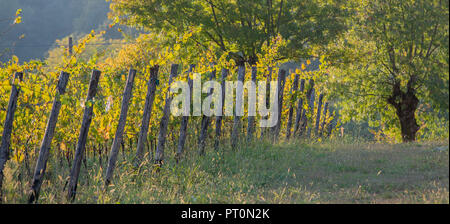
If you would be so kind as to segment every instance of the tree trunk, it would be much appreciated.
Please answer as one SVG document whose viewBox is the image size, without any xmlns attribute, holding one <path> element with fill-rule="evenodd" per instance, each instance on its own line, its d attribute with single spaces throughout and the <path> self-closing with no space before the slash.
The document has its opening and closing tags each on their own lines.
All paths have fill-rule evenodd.
<svg viewBox="0 0 450 224">
<path fill-rule="evenodd" d="M 403 142 L 411 142 L 416 140 L 416 134 L 419 129 L 419 125 L 417 123 L 415 116 L 415 112 L 418 106 L 419 101 L 415 94 L 413 87 L 412 89 L 412 84 L 413 76 L 408 82 L 407 92 L 403 92 L 400 88 L 399 82 L 394 85 L 393 92 L 390 98 L 388 98 L 388 103 L 392 105 L 395 109 L 400 122 L 401 134 Z"/>
</svg>

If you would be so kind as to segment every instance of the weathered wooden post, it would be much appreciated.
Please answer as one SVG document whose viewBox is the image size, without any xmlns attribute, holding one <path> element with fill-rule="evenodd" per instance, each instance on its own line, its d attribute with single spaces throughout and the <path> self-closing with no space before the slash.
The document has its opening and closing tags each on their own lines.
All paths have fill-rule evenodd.
<svg viewBox="0 0 450 224">
<path fill-rule="evenodd" d="M 272 79 L 272 71 L 273 71 L 272 67 L 269 67 L 268 69 L 268 73 L 266 77 L 266 108 L 269 108 L 270 104 L 270 83 Z M 261 128 L 260 138 L 262 141 L 268 128 Z M 262 117 L 264 118 L 262 119 L 267 120 L 269 115 L 267 115 Z"/>
<path fill-rule="evenodd" d="M 199 139 L 199 155 L 204 155 L 205 153 L 205 142 L 207 135 L 208 126 L 210 125 L 210 119 L 208 116 L 202 115 L 201 127 Z M 216 70 L 214 69 L 211 73 L 210 80 L 211 80 L 215 79 L 216 75 Z M 207 95 L 207 96 L 211 96 L 212 95 L 214 90 L 212 89 L 210 89 L 210 90 Z"/>
<path fill-rule="evenodd" d="M 73 201 L 76 195 L 77 183 L 81 166 L 81 162 L 85 151 L 85 147 L 92 118 L 93 114 L 93 100 L 96 94 L 98 87 L 98 83 L 100 78 L 101 72 L 97 70 L 93 70 L 92 73 L 89 86 L 87 97 L 85 102 L 85 106 L 82 123 L 79 134 L 78 141 L 76 148 L 76 151 L 73 164 L 69 178 L 68 182 L 68 186 L 67 199 Z"/>
<path fill-rule="evenodd" d="M 35 168 L 34 175 L 31 187 L 31 192 L 29 198 L 28 203 L 33 203 L 38 199 L 45 172 L 51 144 L 58 117 L 61 107 L 61 97 L 65 92 L 66 88 L 69 78 L 69 74 L 65 72 L 61 72 L 59 78 L 57 86 L 57 91 L 53 103 L 52 110 L 51 110 L 46 129 L 40 148 L 39 155 Z"/>
<path fill-rule="evenodd" d="M 216 117 L 216 123 L 215 136 L 216 136 L 214 145 L 214 149 L 217 150 L 218 148 L 221 135 L 221 130 L 223 114 L 223 110 L 225 99 L 225 81 L 229 71 L 228 70 L 228 69 L 223 68 L 221 72 L 222 76 L 221 78 L 221 82 L 222 94 L 221 92 L 222 108 L 221 107 L 222 114 L 217 116 Z"/>
<path fill-rule="evenodd" d="M 170 106 L 173 98 L 171 94 L 170 93 L 170 86 L 175 78 L 177 77 L 179 64 L 172 64 L 169 79 L 168 87 L 168 91 L 166 94 L 165 100 L 165 104 L 163 110 L 163 115 L 160 122 L 160 128 L 158 137 L 158 141 L 156 149 L 156 155 L 155 160 L 159 160 L 158 163 L 162 163 L 161 162 L 163 158 L 167 132 L 169 120 L 170 118 Z M 151 151 L 153 151 L 152 148 Z"/>
<path fill-rule="evenodd" d="M 176 157 L 177 164 L 181 158 L 182 152 L 183 154 L 186 139 L 187 135 L 187 128 L 189 120 L 189 116 L 183 116 L 181 120 L 179 138 Z M 189 90 L 189 99 L 193 98 L 192 97 L 193 80 L 190 79 L 190 74 L 194 71 L 195 67 L 196 66 L 192 64 L 189 68 L 187 76 L 187 80 L 189 85 L 190 92 Z M 157 152 L 157 159 L 155 159 L 155 163 L 160 164 L 161 166 L 163 158 L 163 154 Z"/>
<path fill-rule="evenodd" d="M 320 123 L 321 113 L 322 102 L 324 95 L 321 93 L 319 97 L 318 104 L 317 112 L 316 115 L 315 132 L 315 137 L 319 136 L 318 135 Z"/>
<path fill-rule="evenodd" d="M 276 141 L 279 135 L 279 134 L 281 127 L 282 112 L 284 89 L 286 76 L 286 72 L 284 69 L 280 69 L 278 75 L 277 81 L 278 101 L 278 117 L 276 125 L 273 128 L 273 140 Z"/>
<path fill-rule="evenodd" d="M 314 109 L 315 97 L 316 93 L 315 95 L 315 90 L 313 87 L 312 92 L 312 93 L 310 97 L 309 103 L 309 107 L 308 107 L 311 119 L 313 119 L 314 113 Z M 312 125 L 311 123 L 311 127 L 308 127 L 307 132 L 307 137 L 310 138 L 311 136 L 312 129 L 313 129 Z M 313 122 L 312 120 L 311 122 Z"/>
<path fill-rule="evenodd" d="M 293 118 L 294 106 L 291 104 L 294 102 L 291 102 L 291 103 L 288 114 L 287 130 L 286 134 L 286 138 L 289 139 L 291 134 L 291 130 Z M 296 93 L 298 88 L 299 74 L 295 74 L 294 81 L 293 79 L 293 84 L 291 90 L 291 94 L 295 94 Z"/>
<path fill-rule="evenodd" d="M 326 102 L 324 105 L 323 116 L 323 121 L 321 125 L 320 132 L 319 136 L 322 137 L 326 123 L 327 118 L 328 104 L 330 103 Z"/>
<path fill-rule="evenodd" d="M 334 119 L 333 112 L 333 108 L 330 107 L 329 112 L 330 116 L 332 120 L 331 119 L 329 123 L 328 123 L 326 128 L 327 128 L 326 138 L 327 137 L 329 137 L 331 135 L 333 127 L 332 126 L 333 121 Z"/>
<path fill-rule="evenodd" d="M 296 114 L 296 118 L 294 128 L 294 135 L 296 135 L 299 130 L 301 118 L 302 118 L 303 104 L 303 99 L 301 96 L 298 100 L 298 102 Z M 305 80 L 303 79 L 301 79 L 300 84 L 300 90 L 299 88 L 300 93 L 303 93 L 305 84 Z"/>
<path fill-rule="evenodd" d="M 236 149 L 239 137 L 239 134 L 241 130 L 241 119 L 243 112 L 243 99 L 244 101 L 243 92 L 243 84 L 245 76 L 245 65 L 243 64 L 238 66 L 238 83 L 236 89 L 236 102 L 235 113 L 232 130 L 231 137 L 231 143 L 232 149 Z"/>
<path fill-rule="evenodd" d="M 255 116 L 251 116 L 249 113 L 248 117 L 247 136 L 247 140 L 249 140 L 249 141 L 253 139 L 255 130 Z M 257 68 L 256 66 L 252 66 L 251 76 L 251 80 L 255 88 L 254 90 L 256 90 L 256 84 L 257 72 Z M 253 103 L 249 101 L 249 109 L 251 106 L 250 104 Z M 251 99 L 250 98 L 250 91 L 249 94 L 248 99 Z M 256 102 L 254 102 L 255 104 L 256 107 Z M 250 113 L 250 109 L 248 112 Z M 255 92 L 256 94 L 256 91 Z M 256 101 L 256 98 L 255 99 Z"/>
<path fill-rule="evenodd" d="M 113 143 L 111 149 L 108 164 L 106 176 L 105 181 L 105 186 L 109 185 L 112 179 L 114 170 L 116 163 L 120 145 L 122 141 L 124 129 L 126 124 L 126 120 L 129 106 L 132 95 L 132 91 L 134 79 L 136 74 L 136 70 L 130 68 L 127 79 L 125 89 L 123 95 L 121 107 L 121 111 L 118 124 Z"/>
<path fill-rule="evenodd" d="M 314 80 L 312 79 L 309 80 L 309 85 L 310 87 L 306 94 L 306 98 L 305 100 L 307 104 L 308 102 L 308 110 L 304 110 L 302 111 L 301 122 L 299 129 L 299 136 L 303 135 L 307 127 L 308 119 L 306 115 L 307 111 L 309 110 L 309 111 L 313 110 L 311 107 L 311 100 L 314 94 Z"/>
<path fill-rule="evenodd" d="M 72 37 L 69 37 L 68 40 L 68 52 L 69 56 L 72 56 L 73 52 L 73 42 Z"/>
<path fill-rule="evenodd" d="M 334 110 L 334 114 L 335 115 L 331 115 L 333 114 L 333 110 L 331 108 L 330 110 L 330 115 L 334 116 L 333 117 L 328 126 L 328 137 L 332 135 L 333 133 L 333 129 L 336 128 L 338 122 L 339 116 L 337 109 Z"/>
<path fill-rule="evenodd" d="M 10 144 L 14 118 L 15 111 L 17 107 L 17 103 L 18 95 L 20 92 L 20 87 L 19 82 L 23 81 L 23 72 L 16 72 L 13 79 L 13 84 L 11 89 L 9 101 L 6 113 L 6 117 L 3 124 L 3 130 L 0 148 L 0 204 L 2 201 L 2 191 L 3 175 L 4 177 L 3 171 L 6 163 L 9 158 Z"/>
<path fill-rule="evenodd" d="M 139 134 L 138 138 L 136 154 L 135 161 L 135 165 L 138 166 L 141 164 L 143 158 L 144 152 L 145 143 L 147 139 L 147 137 L 152 110 L 153 103 L 155 98 L 156 85 L 159 68 L 159 66 L 155 64 L 150 70 L 150 75 L 147 86 L 147 92 L 143 115 Z"/>
</svg>

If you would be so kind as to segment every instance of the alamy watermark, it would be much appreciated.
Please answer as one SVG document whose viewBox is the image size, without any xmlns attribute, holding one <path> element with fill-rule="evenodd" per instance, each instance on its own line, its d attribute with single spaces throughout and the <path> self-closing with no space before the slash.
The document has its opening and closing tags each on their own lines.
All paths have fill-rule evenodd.
<svg viewBox="0 0 450 224">
<path fill-rule="evenodd" d="M 259 127 L 272 127 L 276 125 L 278 120 L 278 98 L 277 81 L 270 81 L 270 90 L 267 94 L 267 85 L 266 81 L 258 81 L 258 83 L 251 81 L 242 82 L 240 81 L 225 81 L 224 99 L 222 99 L 222 85 L 218 82 L 213 80 L 202 83 L 200 73 L 194 73 L 193 78 L 190 83 L 186 81 L 177 81 L 171 84 L 170 91 L 174 96 L 170 106 L 170 110 L 173 116 L 243 116 L 245 103 L 244 96 L 244 90 L 247 89 L 247 112 L 248 116 L 256 116 L 260 114 Z M 202 101 L 202 93 L 207 95 Z M 270 95 L 269 102 L 267 102 L 267 95 Z M 192 114 L 191 111 L 191 103 L 192 105 Z"/>
</svg>

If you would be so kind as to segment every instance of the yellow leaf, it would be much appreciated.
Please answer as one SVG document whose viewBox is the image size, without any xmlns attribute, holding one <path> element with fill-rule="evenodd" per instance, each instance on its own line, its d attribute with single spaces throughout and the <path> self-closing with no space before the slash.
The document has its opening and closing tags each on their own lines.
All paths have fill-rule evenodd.
<svg viewBox="0 0 450 224">
<path fill-rule="evenodd" d="M 18 57 L 15 55 L 13 55 L 12 58 L 12 63 L 17 64 L 19 61 Z"/>
<path fill-rule="evenodd" d="M 14 161 L 19 162 L 19 163 L 23 161 L 24 157 L 23 153 L 22 153 L 19 151 L 18 151 L 14 154 L 13 159 Z"/>
<path fill-rule="evenodd" d="M 182 47 L 178 44 L 176 44 L 174 47 L 174 51 L 177 51 Z"/>
<path fill-rule="evenodd" d="M 20 24 L 22 19 L 21 16 L 19 16 L 17 17 L 16 18 L 14 21 L 14 24 Z"/>
</svg>

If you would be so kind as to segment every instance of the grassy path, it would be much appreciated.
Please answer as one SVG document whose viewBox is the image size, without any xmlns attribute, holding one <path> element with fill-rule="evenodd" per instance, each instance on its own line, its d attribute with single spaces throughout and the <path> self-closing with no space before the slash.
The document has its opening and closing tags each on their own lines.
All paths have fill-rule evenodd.
<svg viewBox="0 0 450 224">
<path fill-rule="evenodd" d="M 86 170 L 83 166 L 76 203 L 449 203 L 449 157 L 448 150 L 440 152 L 431 150 L 437 146 L 448 145 L 449 142 L 401 144 L 396 145 L 364 143 L 348 144 L 333 142 L 308 144 L 296 142 L 288 142 L 275 145 L 263 143 L 249 145 L 235 152 L 226 148 L 224 153 L 216 153 L 209 149 L 205 157 L 197 158 L 195 150 L 184 160 L 177 166 L 173 160 L 168 160 L 159 174 L 152 173 L 150 165 L 144 164 L 138 172 L 130 163 L 123 161 L 118 163 L 117 174 L 114 178 L 113 185 L 105 193 L 102 188 L 104 172 L 96 162 L 90 161 Z M 42 191 L 40 203 L 66 203 L 62 191 L 68 171 L 68 167 L 61 167 L 55 163 L 51 163 Z M 18 174 L 24 171 L 12 162 L 8 164 L 4 203 L 25 203 L 29 178 L 19 181 Z"/>
</svg>

